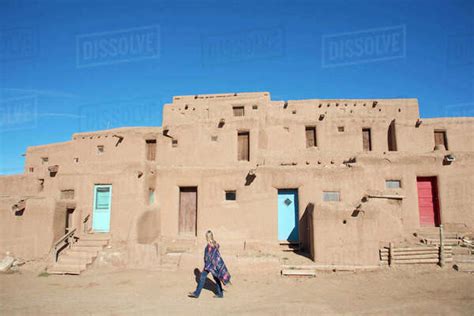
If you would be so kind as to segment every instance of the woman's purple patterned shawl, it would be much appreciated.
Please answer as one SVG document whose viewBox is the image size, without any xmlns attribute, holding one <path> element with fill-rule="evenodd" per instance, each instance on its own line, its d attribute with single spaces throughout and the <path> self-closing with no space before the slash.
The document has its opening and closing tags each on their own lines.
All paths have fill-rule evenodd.
<svg viewBox="0 0 474 316">
<path fill-rule="evenodd" d="M 229 282 L 231 277 L 223 260 L 220 254 L 219 250 L 219 246 L 218 244 L 214 247 L 208 244 L 205 248 L 204 255 L 204 270 L 211 272 L 217 278 L 225 285 Z"/>
</svg>

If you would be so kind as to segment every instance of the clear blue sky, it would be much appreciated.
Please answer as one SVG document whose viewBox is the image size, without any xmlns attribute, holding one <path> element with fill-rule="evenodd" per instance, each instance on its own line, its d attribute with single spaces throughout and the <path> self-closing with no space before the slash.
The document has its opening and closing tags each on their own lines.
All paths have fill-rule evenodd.
<svg viewBox="0 0 474 316">
<path fill-rule="evenodd" d="M 222 1 L 92 1 L 0 0 L 0 174 L 23 172 L 22 156 L 28 146 L 69 140 L 74 132 L 123 126 L 160 126 L 162 105 L 176 95 L 254 91 L 269 91 L 275 100 L 314 98 L 419 98 L 421 117 L 456 116 L 472 116 L 474 104 L 474 1 Z"/>
</svg>

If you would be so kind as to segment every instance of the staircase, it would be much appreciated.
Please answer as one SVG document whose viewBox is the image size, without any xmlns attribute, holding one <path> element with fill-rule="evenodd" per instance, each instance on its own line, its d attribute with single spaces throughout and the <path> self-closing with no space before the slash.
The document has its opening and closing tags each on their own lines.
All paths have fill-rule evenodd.
<svg viewBox="0 0 474 316">
<path fill-rule="evenodd" d="M 52 274 L 59 274 L 63 275 L 65 274 L 78 275 L 86 269 L 88 265 L 92 263 L 102 249 L 109 243 L 110 235 L 101 233 L 93 233 L 89 234 L 78 235 L 78 240 L 70 246 L 72 247 L 66 249 L 61 252 L 57 261 L 51 266 L 46 269 L 47 273 Z"/>
<path fill-rule="evenodd" d="M 435 227 L 431 227 L 427 228 L 422 228 L 413 234 L 418 238 L 421 243 L 428 245 L 439 246 L 440 241 L 440 237 L 439 228 Z M 444 246 L 457 246 L 460 244 L 460 240 L 462 235 L 462 233 L 450 231 L 445 230 L 444 235 Z"/>
<path fill-rule="evenodd" d="M 197 241 L 195 237 L 180 237 L 180 238 L 169 240 L 164 240 L 162 245 L 163 245 L 164 252 L 161 253 L 160 260 L 160 271 L 177 271 L 180 265 L 181 260 L 183 253 L 194 253 L 197 249 Z"/>
</svg>

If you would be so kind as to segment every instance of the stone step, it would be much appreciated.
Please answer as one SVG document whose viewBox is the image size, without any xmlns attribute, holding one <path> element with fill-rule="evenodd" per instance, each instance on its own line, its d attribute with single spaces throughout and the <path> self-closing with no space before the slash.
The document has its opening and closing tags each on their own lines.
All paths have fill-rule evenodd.
<svg viewBox="0 0 474 316">
<path fill-rule="evenodd" d="M 179 253 L 171 253 L 169 254 L 163 255 L 160 260 L 161 264 L 173 264 L 178 265 L 181 257 L 181 254 Z"/>
<path fill-rule="evenodd" d="M 472 255 L 457 255 L 453 258 L 455 262 L 460 263 L 474 263 L 474 256 Z"/>
<path fill-rule="evenodd" d="M 64 255 L 59 257 L 58 263 L 65 264 L 87 264 L 85 265 L 92 263 L 93 259 L 94 258 L 86 257 L 76 257 Z"/>
<path fill-rule="evenodd" d="M 103 247 L 107 245 L 108 244 L 108 240 L 96 240 L 88 239 L 84 240 L 80 239 L 75 244 L 75 246 L 94 247 Z"/>
<path fill-rule="evenodd" d="M 103 249 L 103 247 L 99 246 L 89 246 L 73 245 L 70 249 L 71 251 L 82 252 L 86 252 L 97 253 Z"/>
<path fill-rule="evenodd" d="M 474 273 L 474 263 L 457 263 L 452 267 L 456 270 L 462 272 L 467 272 Z"/>
<path fill-rule="evenodd" d="M 91 233 L 89 234 L 82 234 L 78 236 L 79 238 L 79 240 L 110 240 L 111 237 L 110 234 L 106 233 Z"/>
<path fill-rule="evenodd" d="M 280 242 L 279 245 L 279 249 L 283 251 L 299 251 L 301 248 L 301 244 L 298 242 Z"/>
<path fill-rule="evenodd" d="M 86 265 L 74 264 L 75 265 L 69 264 L 62 264 L 56 263 L 51 267 L 47 269 L 47 273 L 52 274 L 74 274 L 78 275 L 79 274 L 86 269 Z"/>
<path fill-rule="evenodd" d="M 70 249 L 63 255 L 66 255 L 72 257 L 89 258 L 93 258 L 97 256 L 98 252 L 96 251 L 85 251 L 81 249 L 78 250 L 74 249 Z"/>
<path fill-rule="evenodd" d="M 466 247 L 453 247 L 452 251 L 453 255 L 470 255 L 472 250 Z"/>
</svg>

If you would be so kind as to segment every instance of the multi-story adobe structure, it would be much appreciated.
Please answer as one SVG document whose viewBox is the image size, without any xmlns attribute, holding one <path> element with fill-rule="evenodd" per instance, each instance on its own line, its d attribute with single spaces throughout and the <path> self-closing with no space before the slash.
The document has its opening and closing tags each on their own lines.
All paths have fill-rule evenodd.
<svg viewBox="0 0 474 316">
<path fill-rule="evenodd" d="M 24 174 L 0 177 L 2 219 L 0 223 L 1 251 L 9 250 L 24 258 L 34 258 L 47 254 L 56 240 L 72 229 L 97 233 L 109 233 L 112 243 L 125 241 L 129 244 L 149 244 L 182 238 L 202 240 L 205 230 L 212 229 L 222 243 L 239 246 L 253 244 L 265 247 L 284 241 L 301 244 L 311 252 L 315 261 L 332 264 L 378 264 L 378 248 L 385 243 L 399 241 L 423 227 L 436 227 L 442 222 L 447 229 L 473 230 L 474 226 L 474 117 L 420 119 L 417 99 L 385 99 L 272 101 L 268 92 L 186 96 L 175 96 L 172 103 L 164 106 L 162 127 L 131 127 L 73 134 L 71 141 L 27 148 Z"/>
</svg>

